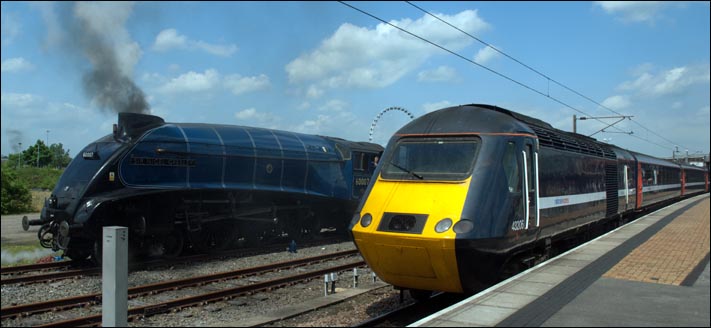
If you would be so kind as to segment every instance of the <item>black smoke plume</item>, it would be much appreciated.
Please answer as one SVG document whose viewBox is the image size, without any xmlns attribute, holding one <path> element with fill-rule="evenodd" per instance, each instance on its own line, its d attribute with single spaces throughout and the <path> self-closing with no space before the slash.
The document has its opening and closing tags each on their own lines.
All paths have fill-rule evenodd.
<svg viewBox="0 0 711 328">
<path fill-rule="evenodd" d="M 125 15 L 131 11 L 132 4 L 104 2 L 106 3 L 73 3 L 76 22 L 73 35 L 85 54 L 91 61 L 92 69 L 83 76 L 83 87 L 86 94 L 101 108 L 109 109 L 115 112 L 150 113 L 150 107 L 143 92 L 132 80 L 127 74 L 126 69 L 122 70 L 118 52 L 125 45 L 129 38 L 123 25 L 125 21 L 121 19 L 114 19 L 109 21 L 113 26 L 106 28 L 106 21 L 97 24 L 97 20 L 105 19 L 114 8 L 117 15 Z M 123 40 L 123 44 L 115 40 Z"/>
</svg>

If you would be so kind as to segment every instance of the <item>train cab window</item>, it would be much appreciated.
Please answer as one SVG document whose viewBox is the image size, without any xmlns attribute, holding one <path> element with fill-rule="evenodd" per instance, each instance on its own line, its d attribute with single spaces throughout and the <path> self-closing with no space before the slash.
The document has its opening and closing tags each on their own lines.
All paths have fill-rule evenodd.
<svg viewBox="0 0 711 328">
<path fill-rule="evenodd" d="M 364 171 L 368 166 L 368 162 L 367 160 L 368 158 L 364 153 L 360 152 L 354 152 L 353 155 L 353 170 L 356 171 Z"/>
<path fill-rule="evenodd" d="M 513 142 L 508 142 L 503 159 L 502 164 L 507 179 L 509 192 L 519 192 L 521 189 L 521 180 L 519 177 L 519 169 L 518 162 L 516 154 L 516 144 Z"/>
<path fill-rule="evenodd" d="M 463 180 L 470 176 L 472 172 L 479 143 L 479 139 L 474 137 L 454 138 L 405 138 L 398 142 L 389 158 L 383 159 L 382 177 L 386 179 L 411 180 L 435 180 L 454 181 Z"/>
</svg>

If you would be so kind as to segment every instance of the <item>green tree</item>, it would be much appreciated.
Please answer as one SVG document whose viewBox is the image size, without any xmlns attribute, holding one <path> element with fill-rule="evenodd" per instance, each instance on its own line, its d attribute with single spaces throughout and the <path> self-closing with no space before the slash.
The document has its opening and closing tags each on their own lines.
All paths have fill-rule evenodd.
<svg viewBox="0 0 711 328">
<path fill-rule="evenodd" d="M 2 169 L 1 172 L 1 196 L 0 205 L 2 214 L 12 214 L 29 212 L 32 200 L 32 199 L 29 189 L 25 186 L 17 179 L 15 174 L 12 170 Z"/>
<path fill-rule="evenodd" d="M 68 166 L 72 159 L 69 154 L 69 150 L 64 150 L 62 143 L 57 143 L 50 145 L 49 150 L 51 154 L 52 158 L 50 165 L 55 168 L 64 168 Z"/>
<path fill-rule="evenodd" d="M 22 152 L 21 161 L 21 166 L 46 167 L 62 168 L 67 166 L 71 160 L 69 154 L 69 150 L 64 150 L 62 143 L 56 143 L 47 147 L 43 141 L 38 139 L 35 145 L 32 145 Z M 11 154 L 7 160 L 16 164 L 20 158 L 19 154 Z"/>
</svg>

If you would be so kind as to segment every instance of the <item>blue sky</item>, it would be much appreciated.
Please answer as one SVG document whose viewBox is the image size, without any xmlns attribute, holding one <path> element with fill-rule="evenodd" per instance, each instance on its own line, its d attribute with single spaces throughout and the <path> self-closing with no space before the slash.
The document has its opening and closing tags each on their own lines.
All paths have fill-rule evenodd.
<svg viewBox="0 0 711 328">
<path fill-rule="evenodd" d="M 98 54 L 108 54 L 114 71 L 141 90 L 152 114 L 171 122 L 196 122 L 254 126 L 367 141 L 372 121 L 383 109 L 398 106 L 418 116 L 440 108 L 469 103 L 492 104 L 539 118 L 562 130 L 572 131 L 572 116 L 635 116 L 593 137 L 630 149 L 658 157 L 670 157 L 676 145 L 682 153 L 709 153 L 709 49 L 709 2 L 412 2 L 418 6 L 491 45 L 541 73 L 598 103 L 574 94 L 405 2 L 353 2 L 349 4 L 462 55 L 467 61 L 417 39 L 339 2 L 168 2 L 70 3 L 2 2 L 2 155 L 8 155 L 41 139 L 63 143 L 73 156 L 90 142 L 110 133 L 117 116 L 111 102 L 84 87 L 88 76 L 108 62 Z M 404 113 L 389 111 L 381 117 L 373 133 L 373 141 L 384 145 L 392 134 L 410 120 Z M 591 135 L 615 119 L 578 121 L 578 133 Z M 470 62 L 475 62 L 529 87 L 523 87 Z"/>
</svg>

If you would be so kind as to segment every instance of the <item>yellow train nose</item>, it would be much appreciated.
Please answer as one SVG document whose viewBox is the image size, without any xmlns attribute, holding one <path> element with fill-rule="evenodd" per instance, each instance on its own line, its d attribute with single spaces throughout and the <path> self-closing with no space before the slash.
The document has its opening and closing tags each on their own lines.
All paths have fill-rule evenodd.
<svg viewBox="0 0 711 328">
<path fill-rule="evenodd" d="M 377 234 L 358 233 L 354 233 L 355 241 L 362 255 L 368 264 L 382 280 L 398 287 L 456 292 L 463 292 L 460 284 L 454 248 L 454 239 L 410 238 L 405 239 L 401 238 L 393 239 Z"/>
<path fill-rule="evenodd" d="M 455 246 L 456 233 L 450 228 L 438 232 L 435 228 L 441 220 L 449 219 L 450 226 L 457 222 L 462 212 L 470 182 L 470 178 L 464 181 L 454 182 L 435 182 L 421 183 L 405 181 L 390 181 L 378 179 L 371 190 L 359 215 L 365 216 L 369 214 L 372 218 L 372 222 L 364 227 L 360 222 L 352 228 L 354 240 L 365 260 L 380 278 L 393 285 L 405 288 L 435 290 L 454 292 L 462 292 L 457 265 Z"/>
</svg>

